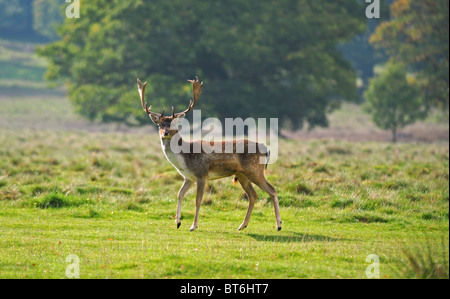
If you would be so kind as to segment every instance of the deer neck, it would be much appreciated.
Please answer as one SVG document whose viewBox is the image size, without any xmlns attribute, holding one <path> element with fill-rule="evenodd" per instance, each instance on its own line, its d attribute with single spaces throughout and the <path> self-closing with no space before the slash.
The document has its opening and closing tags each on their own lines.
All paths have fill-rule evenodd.
<svg viewBox="0 0 450 299">
<path fill-rule="evenodd" d="M 175 154 L 172 150 L 171 145 L 172 138 L 165 138 L 161 137 L 161 143 L 162 149 L 164 153 Z"/>
<path fill-rule="evenodd" d="M 163 152 L 167 159 L 178 171 L 183 177 L 190 177 L 190 173 L 189 172 L 186 164 L 184 160 L 183 154 L 178 151 L 180 150 L 172 150 L 171 143 L 172 139 L 170 138 L 161 138 L 161 144 Z"/>
</svg>

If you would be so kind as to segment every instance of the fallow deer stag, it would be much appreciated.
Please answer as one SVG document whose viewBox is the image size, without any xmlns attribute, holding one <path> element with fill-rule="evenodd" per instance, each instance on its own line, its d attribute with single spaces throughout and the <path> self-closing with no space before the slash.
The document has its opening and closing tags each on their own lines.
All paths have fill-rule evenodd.
<svg viewBox="0 0 450 299">
<path fill-rule="evenodd" d="M 185 111 L 176 114 L 172 106 L 172 116 L 164 116 L 165 109 L 161 114 L 150 111 L 152 106 L 148 107 L 145 98 L 145 90 L 147 82 L 143 83 L 137 78 L 138 86 L 142 107 L 154 123 L 158 125 L 162 148 L 166 157 L 170 162 L 184 178 L 184 182 L 177 196 L 178 202 L 176 216 L 176 224 L 178 229 L 181 224 L 181 209 L 182 199 L 195 180 L 197 184 L 196 205 L 195 218 L 190 230 L 194 231 L 198 226 L 199 211 L 204 193 L 205 185 L 208 180 L 214 180 L 234 175 L 248 196 L 249 204 L 247 212 L 243 222 L 238 229 L 242 230 L 248 225 L 253 207 L 257 199 L 257 194 L 252 185 L 253 183 L 269 194 L 273 203 L 276 219 L 277 229 L 281 231 L 281 221 L 276 189 L 265 180 L 264 171 L 269 159 L 269 151 L 262 152 L 260 148 L 267 149 L 263 144 L 257 144 L 256 151 L 250 153 L 249 149 L 250 145 L 255 146 L 254 142 L 246 140 L 232 141 L 221 141 L 219 145 L 223 149 L 221 153 L 205 149 L 214 145 L 216 149 L 219 144 L 200 141 L 188 141 L 190 150 L 188 153 L 171 150 L 171 140 L 178 132 L 178 128 L 171 125 L 174 120 L 182 118 L 193 109 L 200 97 L 203 84 L 196 76 L 196 80 L 188 80 L 193 86 L 193 99 Z M 235 151 L 238 146 L 244 147 L 244 151 Z M 200 148 L 200 151 L 195 152 L 193 148 Z M 225 150 L 232 148 L 232 152 Z M 259 161 L 266 161 L 265 165 Z"/>
</svg>

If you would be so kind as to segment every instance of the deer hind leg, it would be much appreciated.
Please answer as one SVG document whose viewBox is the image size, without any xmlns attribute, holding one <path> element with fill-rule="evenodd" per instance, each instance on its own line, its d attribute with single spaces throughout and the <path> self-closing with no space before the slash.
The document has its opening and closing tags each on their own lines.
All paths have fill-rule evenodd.
<svg viewBox="0 0 450 299">
<path fill-rule="evenodd" d="M 281 223 L 282 223 L 280 215 L 278 198 L 277 197 L 277 192 L 275 188 L 265 179 L 264 175 L 258 175 L 260 176 L 252 177 L 251 179 L 253 183 L 254 183 L 264 191 L 269 194 L 273 203 L 277 226 L 278 231 L 282 230 L 281 229 Z"/>
<path fill-rule="evenodd" d="M 181 224 L 181 208 L 182 200 L 184 196 L 189 189 L 192 185 L 192 181 L 185 179 L 183 184 L 178 193 L 177 198 L 178 200 L 176 218 L 176 222 L 177 228 L 179 228 Z"/>
<path fill-rule="evenodd" d="M 238 229 L 238 230 L 242 230 L 247 227 L 248 224 L 250 219 L 253 208 L 257 198 L 257 194 L 256 192 L 252 186 L 251 181 L 246 177 L 242 175 L 240 175 L 239 177 L 238 175 L 238 180 L 244 190 L 248 196 L 249 202 L 249 204 L 246 215 L 243 222 Z"/>
<path fill-rule="evenodd" d="M 202 179 L 198 179 L 197 181 L 197 185 L 196 204 L 196 210 L 195 214 L 194 221 L 190 229 L 190 231 L 194 231 L 198 226 L 198 222 L 199 212 L 201 204 L 203 197 L 206 181 Z"/>
</svg>

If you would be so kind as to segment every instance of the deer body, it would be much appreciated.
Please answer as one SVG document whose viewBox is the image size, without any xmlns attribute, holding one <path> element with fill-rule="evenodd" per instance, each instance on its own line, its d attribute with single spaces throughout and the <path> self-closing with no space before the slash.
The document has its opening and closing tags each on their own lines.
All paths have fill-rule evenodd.
<svg viewBox="0 0 450 299">
<path fill-rule="evenodd" d="M 184 179 L 184 183 L 178 193 L 178 201 L 176 217 L 177 229 L 181 224 L 181 209 L 182 199 L 193 183 L 197 182 L 196 211 L 193 223 L 190 230 L 195 230 L 198 225 L 198 217 L 206 182 L 234 175 L 236 180 L 241 184 L 249 199 L 249 206 L 244 220 L 238 230 L 244 229 L 248 225 L 253 207 L 258 195 L 252 186 L 252 182 L 269 194 L 273 201 L 278 230 L 281 230 L 281 221 L 276 190 L 265 180 L 264 171 L 269 158 L 269 151 L 265 145 L 246 140 L 230 141 L 225 141 L 214 143 L 199 141 L 193 141 L 185 143 L 190 149 L 186 152 L 173 149 L 172 138 L 179 133 L 177 129 L 171 127 L 172 121 L 185 116 L 191 110 L 200 96 L 202 84 L 198 79 L 190 81 L 193 86 L 194 100 L 186 111 L 175 114 L 172 106 L 172 116 L 164 118 L 164 112 L 160 114 L 151 112 L 144 100 L 145 87 L 147 83 L 142 84 L 138 78 L 138 87 L 143 108 L 149 115 L 152 121 L 159 126 L 162 150 L 168 161 L 174 166 Z M 177 142 L 181 143 L 186 142 L 177 136 Z"/>
<path fill-rule="evenodd" d="M 208 148 L 218 145 L 199 141 L 189 142 L 190 150 L 188 153 L 180 153 L 172 151 L 170 143 L 172 139 L 162 138 L 161 141 L 162 149 L 167 159 L 178 171 L 183 177 L 192 180 L 196 180 L 200 178 L 204 178 L 210 180 L 214 180 L 247 172 L 244 170 L 255 167 L 258 167 L 264 170 L 264 165 L 258 164 L 260 157 L 266 157 L 266 161 L 268 155 L 260 152 L 254 153 L 249 153 L 248 145 L 251 141 L 244 140 L 236 142 L 232 141 L 226 141 L 219 143 L 222 150 L 219 154 Z M 236 147 L 236 143 L 241 143 L 244 150 L 242 154 L 234 153 L 226 153 L 224 149 L 228 146 Z M 201 149 L 201 152 L 195 154 L 194 149 L 196 147 Z"/>
</svg>

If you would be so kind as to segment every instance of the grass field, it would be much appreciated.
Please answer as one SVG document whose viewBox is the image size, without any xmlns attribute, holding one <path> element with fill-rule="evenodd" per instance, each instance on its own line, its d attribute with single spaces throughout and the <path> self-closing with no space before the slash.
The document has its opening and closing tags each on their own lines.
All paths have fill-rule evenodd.
<svg viewBox="0 0 450 299">
<path fill-rule="evenodd" d="M 230 178 L 212 182 L 208 187 L 200 213 L 199 228 L 194 232 L 188 232 L 194 216 L 195 187 L 188 193 L 183 202 L 181 227 L 177 230 L 175 222 L 176 196 L 182 182 L 181 177 L 164 158 L 156 132 L 150 128 L 126 129 L 87 123 L 73 113 L 67 99 L 58 92 L 46 90 L 36 78 L 32 91 L 20 87 L 26 85 L 20 78 L 12 86 L 0 79 L 0 278 L 66 278 L 66 268 L 72 263 L 66 259 L 72 254 L 79 256 L 80 278 L 366 278 L 366 270 L 373 262 L 368 257 L 373 254 L 379 257 L 380 278 L 449 278 L 449 140 L 426 143 L 353 142 L 336 140 L 280 140 L 278 163 L 269 166 L 267 178 L 278 189 L 283 229 L 277 233 L 272 205 L 267 195 L 257 188 L 259 198 L 248 227 L 243 231 L 236 231 L 246 214 L 247 202 L 239 185 L 233 186 Z M 353 106 L 351 113 L 343 117 L 342 110 L 337 112 L 337 117 L 347 120 L 360 111 Z M 8 60 L 10 65 L 22 65 Z"/>
<path fill-rule="evenodd" d="M 271 203 L 266 194 L 258 190 L 259 197 L 249 227 L 241 232 L 236 230 L 244 217 L 247 203 L 240 188 L 232 184 L 230 179 L 211 182 L 202 206 L 198 232 L 188 232 L 194 213 L 194 192 L 190 191 L 184 200 L 182 226 L 177 230 L 175 224 L 176 195 L 182 179 L 164 158 L 154 132 L 146 136 L 134 134 L 75 132 L 66 131 L 0 130 L 0 278 L 64 278 L 68 254 L 77 254 L 80 259 L 81 278 L 364 278 L 368 254 L 379 255 L 381 277 L 420 277 L 430 274 L 448 278 L 449 184 L 448 160 L 449 154 L 447 145 L 357 143 L 316 141 L 282 141 L 279 162 L 269 168 L 268 179 L 278 189 L 284 230 L 277 232 Z M 415 257 L 418 267 L 409 259 Z"/>
</svg>

